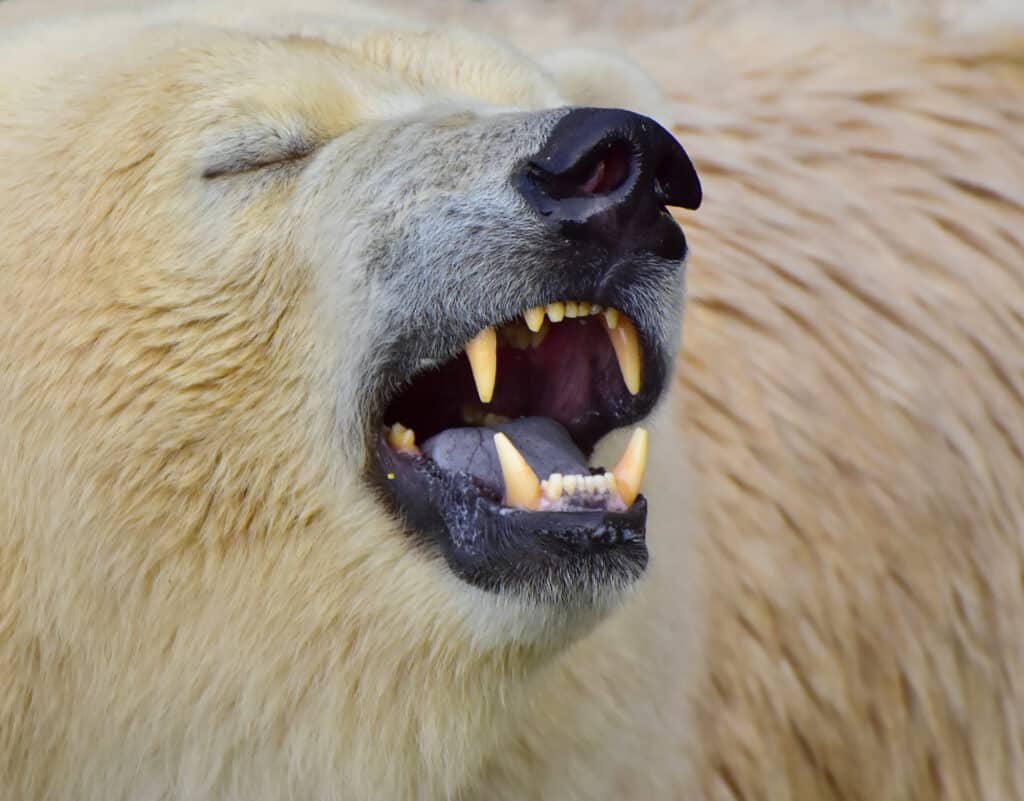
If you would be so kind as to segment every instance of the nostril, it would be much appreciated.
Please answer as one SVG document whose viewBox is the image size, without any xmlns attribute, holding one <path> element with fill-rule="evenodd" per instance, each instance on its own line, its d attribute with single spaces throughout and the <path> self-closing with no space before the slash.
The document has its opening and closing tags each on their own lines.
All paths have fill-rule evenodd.
<svg viewBox="0 0 1024 801">
<path fill-rule="evenodd" d="M 630 175 L 633 160 L 632 148 L 627 143 L 619 141 L 606 144 L 596 156 L 596 164 L 590 169 L 590 174 L 581 186 L 581 193 L 585 195 L 606 195 L 612 193 L 622 186 Z"/>
<path fill-rule="evenodd" d="M 531 178 L 542 186 L 546 195 L 553 200 L 584 197 L 598 197 L 612 194 L 626 184 L 634 172 L 636 159 L 633 146 L 626 141 L 614 140 L 602 143 L 595 147 L 576 163 L 560 172 L 552 172 L 536 163 L 531 164 Z"/>
</svg>

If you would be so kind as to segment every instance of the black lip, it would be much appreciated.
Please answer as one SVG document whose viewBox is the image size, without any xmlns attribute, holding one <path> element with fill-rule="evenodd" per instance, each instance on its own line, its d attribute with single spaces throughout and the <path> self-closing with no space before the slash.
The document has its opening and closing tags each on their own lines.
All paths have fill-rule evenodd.
<svg viewBox="0 0 1024 801">
<path fill-rule="evenodd" d="M 490 592 L 524 591 L 540 600 L 564 600 L 567 595 L 631 583 L 644 572 L 648 559 L 646 536 L 647 502 L 642 495 L 625 511 L 531 512 L 508 509 L 465 474 L 442 472 L 429 458 L 396 453 L 379 436 L 376 448 L 376 464 L 370 475 L 388 504 L 403 518 L 411 534 L 425 546 L 441 551 L 453 573 L 469 583 Z"/>
</svg>

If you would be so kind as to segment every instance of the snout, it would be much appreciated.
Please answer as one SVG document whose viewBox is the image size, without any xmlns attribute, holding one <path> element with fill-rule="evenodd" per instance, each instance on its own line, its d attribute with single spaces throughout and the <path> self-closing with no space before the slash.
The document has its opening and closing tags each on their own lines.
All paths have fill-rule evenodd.
<svg viewBox="0 0 1024 801">
<path fill-rule="evenodd" d="M 620 253 L 646 251 L 663 258 L 678 259 L 685 255 L 685 239 L 671 234 L 679 228 L 667 225 L 665 206 L 698 209 L 703 195 L 697 172 L 682 146 L 666 129 L 648 117 L 621 109 L 575 108 L 558 121 L 543 147 L 521 167 L 514 179 L 518 191 L 546 223 L 572 239 L 598 244 Z"/>
</svg>

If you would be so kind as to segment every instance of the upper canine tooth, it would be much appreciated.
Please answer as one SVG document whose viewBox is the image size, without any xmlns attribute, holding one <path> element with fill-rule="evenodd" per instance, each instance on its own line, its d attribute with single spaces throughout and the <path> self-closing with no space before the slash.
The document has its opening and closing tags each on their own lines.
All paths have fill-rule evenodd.
<svg viewBox="0 0 1024 801">
<path fill-rule="evenodd" d="M 496 379 L 497 359 L 497 335 L 494 327 L 487 327 L 465 346 L 465 350 L 470 364 L 479 398 L 484 403 L 489 403 L 492 399 Z"/>
<path fill-rule="evenodd" d="M 626 506 L 631 506 L 636 499 L 644 474 L 646 465 L 648 445 L 648 435 L 645 428 L 636 428 L 620 460 L 613 470 L 614 484 Z"/>
<path fill-rule="evenodd" d="M 524 312 L 524 319 L 530 331 L 535 333 L 540 331 L 545 318 L 545 307 L 533 307 Z"/>
<path fill-rule="evenodd" d="M 546 310 L 548 318 L 554 323 L 559 323 L 566 317 L 566 305 L 562 301 L 546 305 Z"/>
<path fill-rule="evenodd" d="M 505 489 L 505 498 L 507 505 L 534 511 L 539 508 L 542 492 L 542 487 L 537 477 L 524 458 L 505 434 L 498 432 L 493 436 L 502 472 Z"/>
<path fill-rule="evenodd" d="M 633 323 L 624 316 L 618 319 L 616 327 L 611 327 L 607 322 L 607 317 L 602 318 L 605 322 L 605 327 L 611 341 L 626 387 L 633 396 L 639 392 L 641 385 L 641 357 L 638 333 Z"/>
<path fill-rule="evenodd" d="M 617 310 L 613 308 L 604 309 L 604 318 L 608 329 L 615 329 L 618 324 L 619 314 Z"/>
</svg>

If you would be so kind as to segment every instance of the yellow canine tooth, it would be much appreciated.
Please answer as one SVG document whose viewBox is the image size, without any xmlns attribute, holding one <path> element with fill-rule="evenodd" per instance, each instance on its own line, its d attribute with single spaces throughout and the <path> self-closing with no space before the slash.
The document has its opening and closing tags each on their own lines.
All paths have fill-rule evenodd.
<svg viewBox="0 0 1024 801">
<path fill-rule="evenodd" d="M 545 318 L 545 307 L 533 307 L 524 312 L 524 317 L 526 324 L 530 331 L 535 333 L 540 331 Z"/>
<path fill-rule="evenodd" d="M 641 386 L 641 356 L 638 333 L 635 327 L 630 320 L 624 316 L 618 319 L 616 327 L 609 327 L 606 316 L 601 318 L 605 323 L 605 327 L 615 352 L 622 376 L 627 388 L 632 395 L 636 395 L 639 391 Z"/>
<path fill-rule="evenodd" d="M 502 472 L 505 489 L 505 501 L 507 505 L 533 511 L 539 508 L 542 492 L 542 487 L 537 477 L 524 458 L 505 434 L 499 432 L 494 435 L 494 441 Z"/>
<path fill-rule="evenodd" d="M 552 323 L 559 323 L 566 317 L 566 305 L 562 301 L 546 305 L 547 316 Z"/>
<path fill-rule="evenodd" d="M 647 460 L 648 436 L 646 429 L 638 427 L 634 432 L 620 460 L 612 471 L 614 478 L 614 485 L 627 507 L 632 505 L 639 493 L 640 486 L 643 479 Z"/>
<path fill-rule="evenodd" d="M 613 308 L 604 309 L 604 320 L 608 329 L 614 329 L 617 327 L 619 318 L 619 311 Z"/>
<path fill-rule="evenodd" d="M 470 364 L 479 398 L 484 403 L 489 403 L 492 399 L 496 379 L 497 359 L 497 335 L 494 327 L 487 327 L 465 346 L 465 350 Z"/>
</svg>

